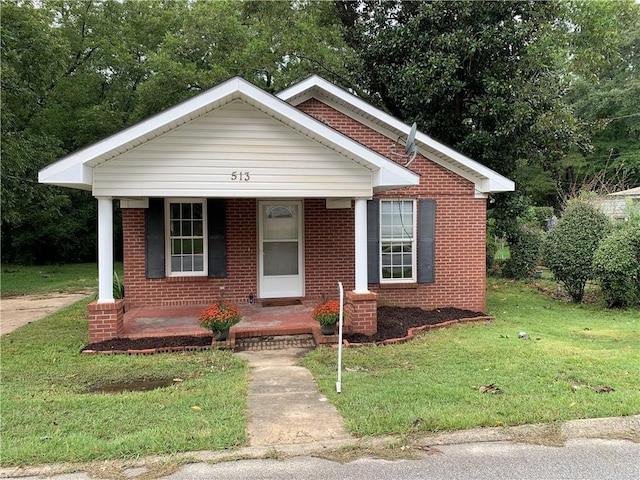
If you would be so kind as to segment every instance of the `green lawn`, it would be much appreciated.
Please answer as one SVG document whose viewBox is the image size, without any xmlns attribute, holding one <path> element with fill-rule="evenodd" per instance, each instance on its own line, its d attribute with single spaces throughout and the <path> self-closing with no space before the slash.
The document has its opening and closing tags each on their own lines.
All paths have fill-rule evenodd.
<svg viewBox="0 0 640 480">
<path fill-rule="evenodd" d="M 337 350 L 321 347 L 306 357 L 304 363 L 312 372 L 322 391 L 337 406 L 351 432 L 358 435 L 376 435 L 417 431 L 451 430 L 485 426 L 511 425 L 634 414 L 640 413 L 640 310 L 606 311 L 599 307 L 569 304 L 551 298 L 521 283 L 490 279 L 488 285 L 488 311 L 497 318 L 491 324 L 469 324 L 430 332 L 407 344 L 396 346 L 345 349 L 343 360 L 342 394 L 335 393 Z M 503 393 L 480 393 L 480 387 L 494 383 Z M 612 387 L 614 392 L 596 393 L 603 387 Z M 530 339 L 519 339 L 519 333 L 525 331 Z"/>
<path fill-rule="evenodd" d="M 1 362 L 0 410 L 2 421 L 0 432 L 0 462 L 3 466 L 36 464 L 51 462 L 81 462 L 100 459 L 129 459 L 147 455 L 199 450 L 211 450 L 231 448 L 245 442 L 246 399 L 249 379 L 246 363 L 225 352 L 219 351 L 143 356 L 92 356 L 79 354 L 87 339 L 86 300 L 0 338 Z M 124 382 L 143 379 L 179 379 L 174 385 L 153 391 L 110 394 L 87 393 L 97 383 Z"/>
<path fill-rule="evenodd" d="M 470 324 L 430 332 L 405 345 L 344 349 L 342 394 L 335 394 L 337 350 L 318 347 L 303 360 L 324 392 L 344 417 L 348 427 L 356 436 L 460 429 L 472 427 L 534 423 L 640 413 L 640 310 L 608 311 L 597 305 L 576 305 L 554 299 L 522 283 L 488 279 L 488 309 L 497 319 L 489 324 Z M 223 351 L 143 356 L 90 356 L 79 354 L 87 339 L 86 303 L 82 302 L 0 338 L 0 416 L 0 464 L 4 466 L 66 461 L 77 462 L 104 459 L 126 459 L 149 455 L 187 451 L 231 448 L 244 444 L 249 376 L 246 363 Z M 123 382 L 146 379 L 180 379 L 172 386 L 151 391 L 110 394 L 88 393 L 97 383 Z M 479 387 L 493 383 L 503 391 L 499 394 L 480 393 Z M 554 291 L 553 282 L 545 280 L 541 283 L 547 291 Z M 518 339 L 519 332 L 526 331 L 530 339 Z M 610 393 L 597 393 L 604 387 L 614 388 Z"/>
<path fill-rule="evenodd" d="M 98 273 L 96 263 L 86 264 L 49 265 L 41 266 L 23 266 L 8 264 L 2 264 L 0 288 L 2 297 L 29 294 L 35 294 L 49 292 L 75 292 L 90 289 L 97 290 L 98 283 L 97 279 Z M 115 268 L 116 272 L 122 277 L 122 263 L 116 263 Z"/>
</svg>

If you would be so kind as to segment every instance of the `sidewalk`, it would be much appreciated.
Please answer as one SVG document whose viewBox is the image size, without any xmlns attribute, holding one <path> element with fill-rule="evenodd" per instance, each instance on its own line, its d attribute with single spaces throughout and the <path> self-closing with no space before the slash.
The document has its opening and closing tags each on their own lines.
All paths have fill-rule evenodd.
<svg viewBox="0 0 640 480">
<path fill-rule="evenodd" d="M 347 440 L 351 439 L 344 426 L 343 421 L 332 404 L 320 393 L 313 378 L 308 370 L 298 365 L 299 359 L 311 349 L 308 348 L 290 348 L 286 349 L 238 352 L 236 355 L 248 361 L 251 367 L 252 381 L 248 399 L 249 413 L 247 430 L 249 446 L 273 446 L 336 440 Z"/>
</svg>

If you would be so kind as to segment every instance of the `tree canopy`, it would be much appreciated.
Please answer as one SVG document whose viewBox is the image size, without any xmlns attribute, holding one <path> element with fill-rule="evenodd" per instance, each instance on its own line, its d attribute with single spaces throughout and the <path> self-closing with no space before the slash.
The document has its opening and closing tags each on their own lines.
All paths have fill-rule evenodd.
<svg viewBox="0 0 640 480">
<path fill-rule="evenodd" d="M 92 143 L 233 76 L 238 75 L 274 93 L 315 72 L 355 92 L 407 123 L 417 122 L 421 130 L 516 181 L 518 192 L 507 202 L 499 197 L 495 205 L 510 219 L 530 203 L 556 205 L 558 184 L 565 189 L 605 170 L 622 174 L 632 186 L 640 184 L 640 132 L 638 62 L 640 5 L 632 0 L 590 2 L 576 1 L 440 1 L 418 2 L 383 1 L 329 2 L 311 0 L 260 2 L 233 0 L 0 0 L 2 11 L 1 39 L 2 97 L 2 260 L 39 262 L 91 260 L 95 253 L 95 202 L 88 193 L 37 184 L 37 171 L 65 154 Z"/>
<path fill-rule="evenodd" d="M 2 0 L 2 217 L 3 259 L 22 262 L 85 261 L 94 258 L 95 203 L 87 193 L 37 184 L 38 170 L 64 155 L 107 136 L 237 74 L 270 91 L 279 90 L 314 72 L 334 80 L 346 77 L 345 66 L 352 51 L 347 48 L 340 34 L 340 26 L 330 3 L 313 1 L 252 2 L 191 0 L 43 0 L 35 1 Z"/>
</svg>

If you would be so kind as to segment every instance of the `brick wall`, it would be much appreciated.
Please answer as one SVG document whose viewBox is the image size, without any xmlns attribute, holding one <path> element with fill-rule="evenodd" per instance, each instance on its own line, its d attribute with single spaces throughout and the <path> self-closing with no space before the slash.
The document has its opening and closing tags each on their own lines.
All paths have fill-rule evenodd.
<svg viewBox="0 0 640 480">
<path fill-rule="evenodd" d="M 375 197 L 382 198 L 405 198 L 409 199 L 428 198 L 436 200 L 436 261 L 435 270 L 436 280 L 434 284 L 394 285 L 370 285 L 371 289 L 379 294 L 378 304 L 408 305 L 429 308 L 452 306 L 478 311 L 485 311 L 485 290 L 486 286 L 485 259 L 486 199 L 475 199 L 474 184 L 419 154 L 409 167 L 421 177 L 420 185 L 383 193 Z M 405 160 L 389 154 L 389 147 L 396 146 L 395 141 L 371 129 L 316 99 L 310 99 L 297 107 L 302 110 L 379 153 L 394 161 Z"/>
<path fill-rule="evenodd" d="M 338 299 L 338 282 L 342 280 L 345 290 L 354 289 L 355 283 L 354 260 L 355 262 L 354 225 L 355 218 L 353 206 L 349 209 L 327 209 L 325 199 L 307 199 L 305 203 L 305 240 L 306 295 L 310 298 L 318 299 L 325 295 L 332 299 Z"/>
<path fill-rule="evenodd" d="M 421 185 L 382 194 L 380 198 L 430 198 L 436 200 L 436 280 L 435 284 L 403 285 L 370 285 L 371 290 L 379 294 L 378 303 L 416 306 L 431 308 L 450 306 L 480 311 L 485 311 L 485 230 L 486 200 L 474 198 L 474 184 L 419 155 L 410 166 L 421 178 Z M 125 283 L 127 308 L 142 306 L 172 306 L 210 303 L 219 297 L 223 286 L 225 299 L 240 303 L 247 303 L 249 294 L 257 295 L 257 199 L 229 199 L 226 203 L 227 233 L 227 279 L 196 278 L 146 279 L 144 255 L 144 209 L 123 209 Z M 354 289 L 354 209 L 326 209 L 325 199 L 306 199 L 304 203 L 305 217 L 304 233 L 306 298 L 318 299 L 324 294 L 337 299 L 337 282 L 342 281 L 346 291 Z M 399 161 L 388 152 L 394 141 L 368 128 L 313 98 L 300 105 L 301 109 L 383 155 Z"/>
<path fill-rule="evenodd" d="M 224 286 L 224 298 L 237 303 L 246 303 L 250 294 L 258 298 L 257 263 L 257 199 L 229 199 L 226 203 L 227 233 L 227 277 L 223 279 L 211 279 L 204 277 L 169 277 L 162 279 L 145 279 L 144 209 L 122 209 L 124 239 L 125 288 L 127 308 L 146 306 L 177 306 L 209 303 L 216 299 Z M 342 281 L 346 289 L 353 289 L 355 284 L 353 267 L 354 251 L 354 209 L 326 209 L 325 199 L 307 199 L 304 203 L 305 292 L 308 299 L 320 299 L 324 294 L 336 300 L 338 296 L 338 281 Z"/>
</svg>

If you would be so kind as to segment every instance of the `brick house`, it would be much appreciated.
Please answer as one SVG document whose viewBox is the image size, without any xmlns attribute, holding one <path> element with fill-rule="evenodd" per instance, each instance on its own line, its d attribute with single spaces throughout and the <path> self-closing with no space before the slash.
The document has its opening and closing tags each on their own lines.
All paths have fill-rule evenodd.
<svg viewBox="0 0 640 480">
<path fill-rule="evenodd" d="M 377 304 L 387 304 L 433 308 L 450 306 L 477 311 L 485 311 L 485 219 L 487 194 L 514 190 L 513 182 L 418 131 L 415 135 L 416 158 L 404 154 L 409 126 L 315 75 L 273 96 L 241 78 L 234 78 L 52 164 L 39 173 L 39 182 L 92 191 L 98 202 L 99 299 L 88 306 L 90 341 L 120 337 L 125 307 L 208 305 L 224 290 L 225 299 L 241 304 L 267 299 L 286 298 L 316 300 L 335 291 L 338 280 L 345 285 L 347 305 L 345 329 L 354 333 L 375 333 Z M 121 201 L 126 299 L 113 300 L 113 199 Z"/>
</svg>

